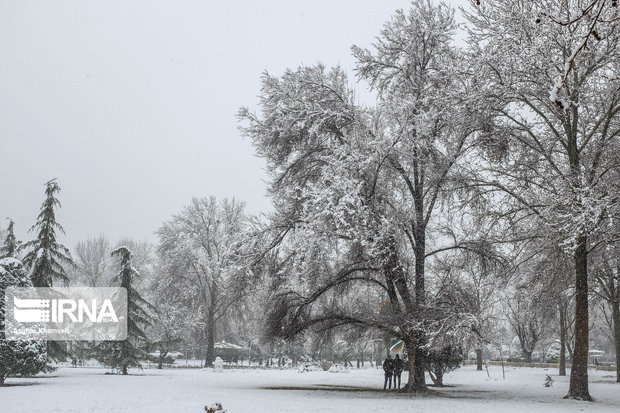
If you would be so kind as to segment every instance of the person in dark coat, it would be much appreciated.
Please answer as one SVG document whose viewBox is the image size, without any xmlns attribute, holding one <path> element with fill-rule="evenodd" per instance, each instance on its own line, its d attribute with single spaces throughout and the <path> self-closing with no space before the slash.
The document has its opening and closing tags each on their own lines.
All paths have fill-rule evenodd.
<svg viewBox="0 0 620 413">
<path fill-rule="evenodd" d="M 394 362 L 389 354 L 388 354 L 384 362 L 383 363 L 383 367 L 385 379 L 384 380 L 384 391 L 389 384 L 389 389 L 391 389 L 392 385 L 392 378 L 394 371 Z"/>
<path fill-rule="evenodd" d="M 393 379 L 394 383 L 394 387 L 400 389 L 401 383 L 401 376 L 403 369 L 404 365 L 403 361 L 399 356 L 399 354 L 396 354 L 395 358 L 393 361 L 394 371 L 394 375 Z"/>
</svg>

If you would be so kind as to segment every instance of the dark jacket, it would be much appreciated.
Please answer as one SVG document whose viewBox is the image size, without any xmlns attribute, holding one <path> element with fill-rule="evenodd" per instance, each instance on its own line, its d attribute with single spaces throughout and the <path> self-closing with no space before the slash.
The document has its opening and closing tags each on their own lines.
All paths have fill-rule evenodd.
<svg viewBox="0 0 620 413">
<path fill-rule="evenodd" d="M 393 375 L 394 369 L 394 360 L 386 358 L 384 362 L 383 363 L 383 368 L 385 375 Z"/>
<path fill-rule="evenodd" d="M 399 358 L 393 359 L 394 373 L 398 375 L 398 374 L 402 373 L 404 365 L 403 360 Z"/>
</svg>

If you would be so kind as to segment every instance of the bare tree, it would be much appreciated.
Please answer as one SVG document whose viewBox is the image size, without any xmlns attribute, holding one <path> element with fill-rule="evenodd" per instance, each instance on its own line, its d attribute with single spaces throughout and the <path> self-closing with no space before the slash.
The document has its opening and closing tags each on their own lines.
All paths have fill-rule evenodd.
<svg viewBox="0 0 620 413">
<path fill-rule="evenodd" d="M 206 343 L 206 365 L 212 365 L 215 358 L 214 347 L 217 335 L 218 324 L 241 299 L 247 292 L 245 283 L 248 279 L 248 269 L 244 264 L 244 248 L 248 247 L 249 239 L 246 233 L 247 219 L 244 210 L 245 204 L 235 199 L 218 201 L 213 197 L 208 198 L 194 198 L 188 206 L 179 214 L 174 216 L 157 231 L 160 240 L 159 253 L 165 270 L 158 281 L 164 285 L 169 285 L 177 292 L 178 302 L 187 304 L 194 324 L 202 329 Z"/>
<path fill-rule="evenodd" d="M 99 236 L 78 242 L 75 247 L 74 254 L 74 260 L 76 268 L 70 272 L 75 273 L 75 278 L 87 286 L 96 287 L 108 286 L 112 279 L 114 270 L 112 267 L 111 248 L 110 244 L 103 234 Z"/>
<path fill-rule="evenodd" d="M 480 86 L 486 96 L 484 101 L 493 105 L 485 129 L 488 146 L 498 149 L 499 157 L 478 163 L 476 174 L 487 189 L 503 195 L 506 216 L 513 223 L 533 219 L 540 230 L 536 235 L 548 238 L 551 244 L 560 245 L 573 262 L 575 281 L 575 343 L 568 397 L 590 401 L 587 372 L 589 335 L 588 308 L 588 255 L 596 245 L 592 244 L 592 236 L 601 230 L 600 223 L 608 208 L 618 201 L 617 193 L 609 191 L 609 178 L 620 165 L 618 154 L 618 137 L 620 133 L 620 80 L 616 75 L 620 62 L 620 35 L 615 24 L 603 24 L 616 18 L 617 8 L 607 1 L 549 0 L 538 2 L 507 2 L 499 0 L 483 0 L 466 15 L 472 25 L 469 33 L 472 67 L 482 81 Z"/>
<path fill-rule="evenodd" d="M 290 335 L 311 327 L 324 329 L 348 324 L 376 329 L 403 338 L 407 343 L 411 374 L 406 388 L 411 391 L 425 388 L 423 360 L 428 329 L 438 314 L 427 297 L 425 264 L 437 254 L 467 245 L 435 245 L 429 243 L 429 233 L 439 237 L 438 210 L 453 190 L 459 163 L 470 146 L 478 110 L 465 104 L 470 92 L 467 86 L 467 74 L 458 71 L 458 52 L 450 42 L 455 29 L 454 11 L 445 5 L 435 7 L 428 1 L 414 1 L 410 12 L 398 11 L 385 26 L 372 51 L 354 46 L 353 51 L 358 61 L 357 72 L 361 78 L 369 81 L 381 99 L 375 111 L 356 107 L 346 76 L 340 68 L 328 70 L 319 65 L 286 72 L 281 78 L 264 75 L 261 99 L 262 117 L 242 109 L 241 118 L 250 124 L 241 130 L 254 141 L 260 155 L 266 158 L 272 172 L 271 190 L 277 210 L 272 218 L 273 238 L 272 249 L 278 248 L 283 260 L 294 262 L 289 268 L 303 280 L 320 273 L 320 282 L 312 284 L 288 282 L 282 286 L 279 306 L 274 307 L 273 333 Z M 383 314 L 375 314 L 372 308 L 387 299 Z M 295 326 L 282 333 L 282 322 L 286 318 Z"/>
<path fill-rule="evenodd" d="M 532 354 L 539 343 L 547 335 L 552 331 L 552 325 L 551 321 L 554 313 L 554 309 L 551 302 L 531 294 L 531 290 L 523 286 L 518 286 L 515 292 L 506 299 L 506 316 L 509 323 L 512 327 L 519 341 L 524 361 L 529 364 L 532 360 Z"/>
</svg>

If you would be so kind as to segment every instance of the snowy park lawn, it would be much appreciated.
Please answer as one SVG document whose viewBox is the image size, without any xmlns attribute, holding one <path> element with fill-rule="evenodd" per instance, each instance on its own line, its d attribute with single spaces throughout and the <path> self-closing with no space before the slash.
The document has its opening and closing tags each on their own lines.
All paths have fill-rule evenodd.
<svg viewBox="0 0 620 413">
<path fill-rule="evenodd" d="M 434 413 L 453 412 L 461 413 L 510 412 L 620 412 L 620 384 L 616 384 L 613 372 L 590 370 L 591 393 L 597 401 L 592 403 L 561 399 L 568 389 L 568 377 L 556 377 L 557 371 L 538 368 L 506 368 L 506 380 L 502 380 L 501 367 L 489 366 L 489 378 L 486 371 L 475 371 L 475 366 L 466 366 L 445 376 L 446 387 L 434 390 L 427 396 L 414 396 L 380 390 L 383 383 L 382 371 L 374 369 L 352 370 L 348 373 L 311 372 L 299 373 L 295 370 L 227 370 L 223 373 L 215 373 L 210 369 L 132 370 L 134 374 L 127 376 L 108 375 L 104 369 L 92 368 L 60 368 L 53 374 L 21 379 L 7 379 L 8 387 L 0 388 L 0 409 L 2 413 L 25 412 L 181 412 L 185 413 L 202 412 L 205 405 L 220 401 L 229 413 L 290 412 L 430 412 Z M 544 387 L 546 374 L 551 374 L 555 381 L 552 387 Z M 402 382 L 408 378 L 405 371 Z"/>
</svg>

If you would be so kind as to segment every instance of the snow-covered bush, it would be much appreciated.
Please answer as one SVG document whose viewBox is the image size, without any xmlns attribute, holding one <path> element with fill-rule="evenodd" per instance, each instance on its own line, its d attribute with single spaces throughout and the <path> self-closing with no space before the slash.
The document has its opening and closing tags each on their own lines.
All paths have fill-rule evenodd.
<svg viewBox="0 0 620 413">
<path fill-rule="evenodd" d="M 303 363 L 299 365 L 298 370 L 299 373 L 304 373 L 308 372 L 321 371 L 323 370 L 318 364 L 314 363 Z"/>
<path fill-rule="evenodd" d="M 555 362 L 559 358 L 561 350 L 561 346 L 560 341 L 556 339 L 551 344 L 547 350 L 545 354 L 545 358 L 547 362 Z"/>
<path fill-rule="evenodd" d="M 319 364 L 323 371 L 328 371 L 331 367 L 333 363 L 327 360 L 321 360 Z"/>
<path fill-rule="evenodd" d="M 554 380 L 550 375 L 546 375 L 546 377 L 544 385 L 546 387 L 552 387 L 554 382 Z"/>
<path fill-rule="evenodd" d="M 227 412 L 219 402 L 217 402 L 210 406 L 205 406 L 204 409 L 206 413 L 225 413 Z"/>
<path fill-rule="evenodd" d="M 18 260 L 13 258 L 4 258 L 0 260 L 0 387 L 4 384 L 5 379 L 9 376 L 28 376 L 37 374 L 45 369 L 47 358 L 46 345 L 45 341 L 37 340 L 5 340 L 5 289 L 11 286 L 18 287 L 32 287 L 31 281 L 23 269 L 22 263 Z"/>
<path fill-rule="evenodd" d="M 443 386 L 443 375 L 460 367 L 463 360 L 462 350 L 459 347 L 448 345 L 438 349 L 431 349 L 427 354 L 425 358 L 426 366 L 425 366 L 434 384 L 438 386 Z"/>
<path fill-rule="evenodd" d="M 344 366 L 340 364 L 332 364 L 328 370 L 331 373 L 349 373 L 349 369 L 348 369 Z"/>
</svg>

